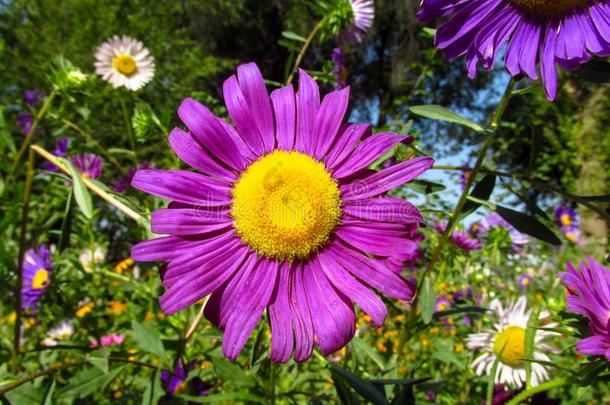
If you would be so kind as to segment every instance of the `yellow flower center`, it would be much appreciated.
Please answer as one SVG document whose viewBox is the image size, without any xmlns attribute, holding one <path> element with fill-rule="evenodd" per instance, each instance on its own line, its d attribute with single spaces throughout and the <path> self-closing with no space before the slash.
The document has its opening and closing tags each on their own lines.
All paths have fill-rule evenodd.
<svg viewBox="0 0 610 405">
<path fill-rule="evenodd" d="M 569 226 L 572 224 L 572 220 L 571 216 L 567 214 L 564 214 L 560 216 L 560 220 L 563 225 L 565 226 Z"/>
<path fill-rule="evenodd" d="M 578 238 L 576 234 L 572 233 L 568 233 L 567 232 L 566 237 L 570 242 L 575 243 L 578 241 Z"/>
<path fill-rule="evenodd" d="M 563 16 L 576 9 L 588 6 L 593 1 L 589 0 L 510 0 L 516 7 L 531 15 L 539 17 L 558 17 Z"/>
<path fill-rule="evenodd" d="M 496 336 L 493 347 L 494 354 L 504 363 L 513 367 L 521 367 L 524 363 L 523 359 L 525 351 L 525 329 L 518 326 L 510 326 L 502 331 Z"/>
<path fill-rule="evenodd" d="M 327 242 L 331 233 L 338 223 L 341 214 L 339 192 L 337 184 L 326 170 L 323 164 L 300 152 L 274 151 L 251 165 L 246 169 L 232 191 L 233 201 L 231 214 L 234 220 L 235 227 L 242 240 L 262 256 L 283 260 L 304 259 Z"/>
<path fill-rule="evenodd" d="M 45 287 L 47 282 L 49 278 L 49 274 L 47 270 L 45 269 L 41 269 L 37 270 L 32 280 L 32 288 L 35 289 L 41 289 Z"/>
<path fill-rule="evenodd" d="M 132 56 L 125 54 L 118 54 L 113 61 L 113 67 L 119 72 L 124 75 L 129 76 L 133 75 L 137 69 L 137 65 L 135 60 Z"/>
</svg>

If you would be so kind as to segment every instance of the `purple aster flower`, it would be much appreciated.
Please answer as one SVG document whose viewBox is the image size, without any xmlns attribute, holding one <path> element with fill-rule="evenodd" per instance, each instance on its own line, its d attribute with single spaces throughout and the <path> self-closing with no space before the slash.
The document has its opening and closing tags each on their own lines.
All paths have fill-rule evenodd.
<svg viewBox="0 0 610 405">
<path fill-rule="evenodd" d="M 519 277 L 517 282 L 520 287 L 525 289 L 526 288 L 529 286 L 532 280 L 532 277 L 528 274 L 524 274 Z"/>
<path fill-rule="evenodd" d="M 610 55 L 610 2 L 605 0 L 424 0 L 417 17 L 423 20 L 450 17 L 449 21 L 438 28 L 435 38 L 435 46 L 446 51 L 450 60 L 465 55 L 470 78 L 475 77 L 477 66 L 480 61 L 485 69 L 492 70 L 499 51 L 504 45 L 509 44 L 503 60 L 507 70 L 513 76 L 526 75 L 533 80 L 542 79 L 548 100 L 554 100 L 557 90 L 557 79 L 556 64 L 565 69 L 575 69 L 591 59 L 592 55 L 605 56 Z"/>
<path fill-rule="evenodd" d="M 211 386 L 205 383 L 200 378 L 194 378 L 187 382 L 188 373 L 194 369 L 196 362 L 192 360 L 186 367 L 182 361 L 177 361 L 173 371 L 163 370 L 161 373 L 160 377 L 163 388 L 170 397 L 175 395 L 176 393 L 185 391 L 196 395 L 197 396 L 206 396 Z"/>
<path fill-rule="evenodd" d="M 130 187 L 132 179 L 135 174 L 137 170 L 153 169 L 155 167 L 154 163 L 148 162 L 142 162 L 135 168 L 130 168 L 128 172 L 122 175 L 114 182 L 112 187 L 113 191 L 118 193 L 122 193 L 126 191 Z"/>
<path fill-rule="evenodd" d="M 32 107 L 39 103 L 46 96 L 42 93 L 34 90 L 26 90 L 23 95 L 23 98 L 27 105 L 32 106 Z"/>
<path fill-rule="evenodd" d="M 374 4 L 374 0 L 349 0 L 350 2 L 353 14 L 353 19 L 351 25 L 341 34 L 341 39 L 353 44 L 358 43 L 362 41 L 367 31 L 372 27 L 375 13 Z"/>
<path fill-rule="evenodd" d="M 561 204 L 556 208 L 554 213 L 557 225 L 559 226 L 562 232 L 569 241 L 573 243 L 578 243 L 580 238 L 580 232 L 579 219 L 575 210 L 571 207 Z"/>
<path fill-rule="evenodd" d="M 66 137 L 62 137 L 57 140 L 56 146 L 53 152 L 54 156 L 63 157 L 67 155 L 70 142 L 70 138 Z M 46 160 L 43 164 L 44 169 L 48 171 L 57 172 L 58 168 L 52 163 Z"/>
<path fill-rule="evenodd" d="M 103 164 L 103 160 L 97 155 L 90 153 L 83 153 L 83 154 L 71 157 L 71 161 L 76 168 L 86 177 L 93 179 L 98 179 L 101 175 Z"/>
<path fill-rule="evenodd" d="M 333 67 L 332 72 L 335 77 L 336 81 L 336 88 L 339 89 L 346 87 L 347 83 L 346 77 L 347 73 L 345 67 L 343 50 L 339 47 L 335 47 L 331 55 L 331 59 L 334 63 Z"/>
<path fill-rule="evenodd" d="M 436 298 L 435 309 L 435 313 L 445 311 L 451 308 L 451 302 L 448 297 L 444 296 L 440 296 Z"/>
<path fill-rule="evenodd" d="M 17 117 L 16 123 L 19 128 L 24 135 L 27 135 L 31 130 L 33 125 L 34 119 L 34 118 L 30 113 L 26 112 L 20 112 Z"/>
<path fill-rule="evenodd" d="M 36 248 L 27 250 L 24 257 L 22 268 L 22 284 L 21 288 L 22 302 L 22 309 L 34 314 L 36 305 L 44 293 L 51 280 L 51 271 L 53 266 L 49 249 L 46 245 L 40 245 Z"/>
<path fill-rule="evenodd" d="M 454 229 L 448 240 L 454 245 L 465 251 L 469 251 L 481 249 L 481 245 L 479 241 L 475 239 L 471 239 L 468 233 L 456 229 Z M 440 222 L 434 225 L 434 229 L 440 234 L 444 233 L 448 224 Z"/>
<path fill-rule="evenodd" d="M 354 302 L 380 327 L 388 314 L 383 301 L 367 287 L 372 287 L 395 299 L 409 301 L 414 297 L 414 283 L 387 265 L 388 259 L 400 261 L 416 253 L 419 242 L 414 236 L 423 219 L 416 207 L 402 199 L 386 197 L 388 191 L 412 180 L 431 167 L 433 158 L 417 157 L 378 171 L 368 170 L 369 165 L 406 138 L 389 132 L 371 134 L 371 125 L 343 123 L 349 99 L 349 88 L 332 92 L 321 100 L 317 83 L 304 71 L 300 71 L 298 93 L 289 85 L 268 94 L 261 74 L 255 63 L 238 66 L 237 73 L 224 82 L 225 103 L 235 127 L 212 114 L 207 108 L 190 98 L 183 101 L 177 112 L 189 132 L 175 127 L 168 140 L 178 157 L 202 173 L 180 170 L 138 170 L 132 181 L 132 187 L 173 201 L 169 207 L 153 212 L 151 222 L 152 232 L 169 235 L 133 246 L 131 257 L 136 261 L 168 261 L 162 279 L 166 290 L 159 303 L 166 314 L 175 313 L 210 295 L 204 315 L 224 330 L 223 353 L 230 359 L 236 359 L 264 311 L 268 312 L 271 331 L 271 360 L 285 363 L 293 356 L 299 362 L 310 358 L 314 344 L 327 356 L 344 347 L 355 334 Z"/>
<path fill-rule="evenodd" d="M 610 271 L 592 258 L 587 258 L 587 262 L 580 263 L 579 270 L 569 262 L 566 273 L 561 274 L 564 284 L 570 293 L 567 298 L 568 310 L 582 315 L 589 319 L 589 329 L 593 335 L 578 342 L 576 346 L 578 351 L 586 355 L 603 355 L 610 362 Z"/>
<path fill-rule="evenodd" d="M 526 235 L 521 233 L 510 224 L 506 221 L 497 213 L 493 212 L 487 216 L 482 220 L 480 225 L 480 229 L 483 234 L 488 234 L 491 229 L 501 227 L 508 231 L 514 249 L 518 249 L 524 246 L 529 243 L 529 237 Z"/>
</svg>

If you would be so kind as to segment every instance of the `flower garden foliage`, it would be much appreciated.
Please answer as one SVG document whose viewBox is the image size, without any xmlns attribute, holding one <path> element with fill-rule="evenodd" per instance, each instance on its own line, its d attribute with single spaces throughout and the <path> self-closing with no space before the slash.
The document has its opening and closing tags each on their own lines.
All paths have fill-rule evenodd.
<svg viewBox="0 0 610 405">
<path fill-rule="evenodd" d="M 65 403 L 316 403 L 433 404 L 604 403 L 610 400 L 610 277 L 608 232 L 610 221 L 610 114 L 610 3 L 606 0 L 424 0 L 421 4 L 386 0 L 258 1 L 199 0 L 185 2 L 17 0 L 0 5 L 0 149 L 0 233 L 0 401 L 12 404 Z"/>
</svg>

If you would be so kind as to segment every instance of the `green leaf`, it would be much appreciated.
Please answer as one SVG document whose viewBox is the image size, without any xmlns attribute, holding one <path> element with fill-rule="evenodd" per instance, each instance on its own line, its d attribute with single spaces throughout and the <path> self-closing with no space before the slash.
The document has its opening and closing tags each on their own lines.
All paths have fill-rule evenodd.
<svg viewBox="0 0 610 405">
<path fill-rule="evenodd" d="M 108 364 L 108 360 L 109 352 L 108 348 L 101 348 L 103 349 L 93 351 L 88 354 L 88 359 L 91 364 L 98 369 L 104 373 L 107 373 L 109 368 Z"/>
<path fill-rule="evenodd" d="M 491 371 L 488 377 L 487 385 L 486 400 L 485 404 L 492 404 L 494 394 L 495 382 L 495 378 L 499 364 L 500 359 L 498 355 L 493 363 Z M 502 353 L 504 349 L 503 347 L 501 353 Z"/>
<path fill-rule="evenodd" d="M 449 340 L 439 340 L 434 344 L 435 349 L 433 353 L 432 352 L 432 357 L 444 363 L 448 364 L 452 364 L 456 365 L 459 369 L 464 370 L 465 368 L 461 361 L 454 352 L 453 341 Z"/>
<path fill-rule="evenodd" d="M 436 298 L 435 294 L 430 277 L 425 277 L 421 291 L 419 302 L 421 309 L 421 313 L 422 319 L 425 324 L 429 324 L 433 318 L 434 314 L 434 310 L 436 302 Z"/>
<path fill-rule="evenodd" d="M 42 405 L 52 405 L 53 403 L 53 396 L 55 389 L 56 385 L 56 381 L 54 377 L 53 376 L 51 383 L 48 388 L 44 396 L 44 401 L 43 399 Z"/>
<path fill-rule="evenodd" d="M 303 37 L 291 31 L 283 31 L 282 34 L 282 36 L 290 40 L 301 42 L 306 42 L 306 38 Z"/>
<path fill-rule="evenodd" d="M 85 216 L 90 220 L 93 216 L 92 200 L 90 194 L 82 179 L 80 172 L 75 168 L 69 160 L 61 158 L 59 158 L 68 168 L 70 172 L 72 178 L 73 186 L 73 190 L 76 201 L 77 204 Z"/>
<path fill-rule="evenodd" d="M 214 368 L 218 376 L 227 382 L 232 383 L 237 386 L 250 388 L 256 386 L 256 384 L 252 375 L 245 372 L 242 367 L 228 360 L 222 356 L 213 357 L 212 361 L 214 365 Z"/>
<path fill-rule="evenodd" d="M 595 59 L 581 66 L 574 74 L 577 77 L 583 80 L 588 81 L 594 83 L 610 83 L 610 63 L 603 60 Z"/>
<path fill-rule="evenodd" d="M 606 195 L 594 196 L 583 196 L 579 198 L 581 199 L 590 202 L 610 203 L 610 194 Z"/>
<path fill-rule="evenodd" d="M 154 329 L 147 325 L 144 325 L 134 320 L 131 321 L 132 328 L 132 335 L 138 346 L 142 350 L 157 356 L 161 358 L 165 358 L 166 354 L 160 334 L 158 330 Z"/>
<path fill-rule="evenodd" d="M 496 183 L 496 176 L 491 174 L 487 174 L 476 184 L 471 193 L 470 196 L 474 197 L 478 199 L 487 201 L 491 196 L 495 187 Z M 462 216 L 467 216 L 473 212 L 482 205 L 481 204 L 468 200 L 465 204 L 462 210 Z"/>
<path fill-rule="evenodd" d="M 386 369 L 386 365 L 385 362 L 378 352 L 372 348 L 368 343 L 361 339 L 356 337 L 352 341 L 351 343 L 358 352 L 362 352 L 369 356 L 377 365 L 382 370 Z"/>
<path fill-rule="evenodd" d="M 481 133 L 486 132 L 484 128 L 478 124 L 446 108 L 439 105 L 421 105 L 411 107 L 409 110 L 413 113 L 427 118 L 454 123 L 465 126 L 477 132 Z"/>
<path fill-rule="evenodd" d="M 97 368 L 93 367 L 85 369 L 81 371 L 69 380 L 69 384 L 58 392 L 58 396 L 78 396 L 82 398 L 87 396 L 97 391 L 102 391 L 110 382 L 114 380 L 119 373 L 123 370 L 125 366 L 120 366 L 107 373 L 104 373 Z"/>
<path fill-rule="evenodd" d="M 371 383 L 362 379 L 355 374 L 340 367 L 333 363 L 330 363 L 331 373 L 333 377 L 333 381 L 338 376 L 345 380 L 355 391 L 369 401 L 376 405 L 382 404 L 383 405 L 387 405 L 388 401 L 380 391 Z"/>
<path fill-rule="evenodd" d="M 496 212 L 504 219 L 518 230 L 518 231 L 531 236 L 544 242 L 557 246 L 561 246 L 561 240 L 555 235 L 556 234 L 536 218 L 532 216 L 498 205 L 496 208 Z"/>
<path fill-rule="evenodd" d="M 146 389 L 143 395 L 141 405 L 152 405 L 157 404 L 159 400 L 164 394 L 163 390 L 159 376 L 159 369 L 155 369 L 152 374 Z"/>
<path fill-rule="evenodd" d="M 419 180 L 414 180 L 406 184 L 405 186 L 418 192 L 426 194 L 430 194 L 445 190 L 447 187 L 442 184 L 433 182 L 425 180 L 417 179 Z"/>
<path fill-rule="evenodd" d="M 70 190 L 66 204 L 63 221 L 62 222 L 60 239 L 58 245 L 58 250 L 61 254 L 68 246 L 70 241 L 70 236 L 72 223 L 74 202 L 74 194 L 72 190 Z"/>
<path fill-rule="evenodd" d="M 524 359 L 533 359 L 535 340 L 539 319 L 540 309 L 536 308 L 530 316 L 525 334 Z M 531 388 L 532 363 L 528 361 L 529 362 L 525 362 L 526 378 L 526 387 L 527 389 Z"/>
<path fill-rule="evenodd" d="M 41 404 L 44 399 L 44 393 L 40 389 L 36 387 L 30 381 L 6 393 L 5 395 L 12 404 L 25 405 L 37 405 Z"/>
</svg>

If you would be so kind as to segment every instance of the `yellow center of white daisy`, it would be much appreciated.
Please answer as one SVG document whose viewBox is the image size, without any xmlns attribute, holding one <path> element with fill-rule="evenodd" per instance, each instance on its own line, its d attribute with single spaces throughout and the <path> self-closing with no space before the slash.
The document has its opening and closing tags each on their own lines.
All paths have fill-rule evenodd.
<svg viewBox="0 0 610 405">
<path fill-rule="evenodd" d="M 565 226 L 569 226 L 572 224 L 572 220 L 570 215 L 566 214 L 564 214 L 560 216 L 560 220 L 563 225 Z"/>
<path fill-rule="evenodd" d="M 291 151 L 274 151 L 249 166 L 243 173 L 232 191 L 233 201 L 231 214 L 238 234 L 244 242 L 262 256 L 282 260 L 305 259 L 328 241 L 331 233 L 338 223 L 341 213 L 338 185 L 326 170 L 323 164 L 302 153 Z"/>
<path fill-rule="evenodd" d="M 44 288 L 49 278 L 49 274 L 47 270 L 45 269 L 40 269 L 38 270 L 37 270 L 32 280 L 32 288 L 35 289 L 40 289 Z"/>
<path fill-rule="evenodd" d="M 591 0 L 510 0 L 516 7 L 529 14 L 540 17 L 554 17 L 563 16 L 576 9 L 588 6 L 591 2 Z"/>
<path fill-rule="evenodd" d="M 137 69 L 137 65 L 135 59 L 131 55 L 125 54 L 119 54 L 114 58 L 113 63 L 113 67 L 120 73 L 126 76 L 130 76 L 134 74 Z"/>
<path fill-rule="evenodd" d="M 510 326 L 499 333 L 496 337 L 493 346 L 493 352 L 500 360 L 502 362 L 512 367 L 518 367 L 523 366 L 524 362 L 523 360 L 525 351 L 525 329 L 518 326 Z"/>
</svg>

